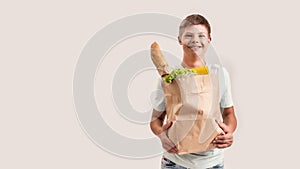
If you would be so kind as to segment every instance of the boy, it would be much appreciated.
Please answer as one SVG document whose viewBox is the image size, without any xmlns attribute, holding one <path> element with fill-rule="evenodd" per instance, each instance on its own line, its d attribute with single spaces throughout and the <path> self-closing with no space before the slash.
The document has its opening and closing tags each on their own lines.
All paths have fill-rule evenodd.
<svg viewBox="0 0 300 169">
<path fill-rule="evenodd" d="M 163 154 L 161 166 L 162 169 L 167 168 L 183 169 L 190 168 L 197 168 L 201 169 L 212 168 L 223 168 L 223 157 L 224 159 L 223 149 L 231 146 L 233 142 L 233 132 L 235 131 L 237 124 L 231 94 L 231 89 L 229 76 L 227 71 L 224 68 L 225 89 L 221 94 L 220 105 L 222 112 L 223 122 L 217 122 L 218 124 L 225 134 L 217 136 L 212 143 L 213 143 L 216 148 L 215 149 L 203 152 L 186 154 L 182 155 L 177 154 L 178 150 L 172 141 L 168 138 L 166 131 L 171 127 L 172 123 L 170 122 L 163 124 L 166 114 L 165 107 L 165 103 L 163 99 L 159 99 L 153 106 L 152 120 L 150 124 L 152 132 L 160 138 L 163 148 L 168 151 Z M 203 59 L 211 39 L 210 35 L 211 31 L 210 25 L 206 19 L 203 16 L 196 14 L 185 17 L 180 25 L 178 38 L 179 44 L 183 46 L 183 50 L 184 52 L 181 66 L 187 68 L 193 68 L 207 65 Z M 162 89 L 161 84 L 158 88 Z"/>
</svg>

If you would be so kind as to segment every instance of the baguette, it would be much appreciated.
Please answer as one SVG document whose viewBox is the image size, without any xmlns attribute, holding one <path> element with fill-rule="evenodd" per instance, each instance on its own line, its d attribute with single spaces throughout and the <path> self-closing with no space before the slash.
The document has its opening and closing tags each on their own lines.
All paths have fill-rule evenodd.
<svg viewBox="0 0 300 169">
<path fill-rule="evenodd" d="M 165 58 L 160 49 L 159 45 L 155 42 L 153 44 L 152 42 L 151 49 L 151 57 L 152 61 L 157 69 L 160 76 L 163 77 L 166 75 L 168 75 L 170 73 L 170 69 L 168 64 Z"/>
</svg>

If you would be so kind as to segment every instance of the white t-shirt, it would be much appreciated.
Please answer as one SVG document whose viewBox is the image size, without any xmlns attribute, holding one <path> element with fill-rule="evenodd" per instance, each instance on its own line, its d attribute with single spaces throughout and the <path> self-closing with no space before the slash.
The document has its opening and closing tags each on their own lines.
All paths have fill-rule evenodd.
<svg viewBox="0 0 300 169">
<path fill-rule="evenodd" d="M 198 153 L 193 153 L 181 155 L 177 154 L 173 154 L 166 152 L 164 152 L 163 156 L 181 166 L 194 169 L 201 169 L 211 167 L 218 164 L 222 163 L 223 161 L 224 156 L 223 149 L 215 149 L 204 152 Z M 215 72 L 211 72 L 211 70 L 212 66 L 215 68 L 219 68 L 217 69 L 219 76 L 219 93 L 220 99 L 219 97 L 220 106 L 221 108 L 225 108 L 233 106 L 233 104 L 231 92 L 231 85 L 229 75 L 227 71 L 224 67 L 222 68 L 218 65 L 208 65 L 210 73 L 217 73 Z M 159 79 L 156 95 L 151 99 L 152 101 L 152 105 L 155 110 L 161 112 L 165 111 L 165 101 L 163 91 L 163 84 L 161 79 Z"/>
</svg>

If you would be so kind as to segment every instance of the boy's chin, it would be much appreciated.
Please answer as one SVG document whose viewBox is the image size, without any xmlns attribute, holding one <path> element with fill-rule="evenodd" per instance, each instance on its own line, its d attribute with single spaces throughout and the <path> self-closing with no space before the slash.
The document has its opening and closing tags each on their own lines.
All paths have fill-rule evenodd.
<svg viewBox="0 0 300 169">
<path fill-rule="evenodd" d="M 202 53 L 203 49 L 201 48 L 189 48 L 189 50 L 195 54 L 197 54 L 197 55 Z"/>
<path fill-rule="evenodd" d="M 196 51 L 192 50 L 193 55 L 194 57 L 198 57 L 201 56 L 201 52 L 200 51 Z"/>
</svg>

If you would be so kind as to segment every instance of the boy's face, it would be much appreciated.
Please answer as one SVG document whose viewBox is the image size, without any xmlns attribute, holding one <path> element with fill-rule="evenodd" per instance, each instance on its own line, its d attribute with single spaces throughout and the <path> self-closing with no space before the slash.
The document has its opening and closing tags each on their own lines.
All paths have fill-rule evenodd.
<svg viewBox="0 0 300 169">
<path fill-rule="evenodd" d="M 179 37 L 178 38 L 180 45 L 183 45 L 183 47 L 185 54 L 187 54 L 191 53 L 194 55 L 200 56 L 203 57 L 207 49 L 210 42 L 210 38 L 208 34 L 207 28 L 205 26 L 198 24 L 200 25 L 192 25 L 185 28 L 181 36 Z"/>
</svg>

